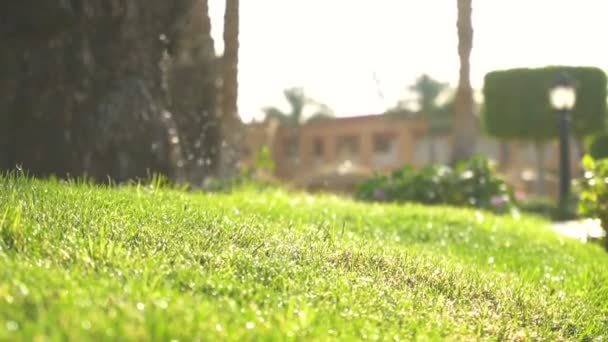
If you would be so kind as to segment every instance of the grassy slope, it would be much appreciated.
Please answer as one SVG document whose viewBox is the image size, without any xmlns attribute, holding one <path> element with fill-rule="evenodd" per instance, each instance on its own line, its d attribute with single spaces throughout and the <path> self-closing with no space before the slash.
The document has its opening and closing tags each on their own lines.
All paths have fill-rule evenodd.
<svg viewBox="0 0 608 342">
<path fill-rule="evenodd" d="M 236 340 L 332 337 L 407 340 L 416 337 L 463 339 L 474 338 L 574 338 L 608 336 L 608 255 L 597 246 L 585 245 L 553 235 L 545 221 L 526 217 L 520 220 L 449 208 L 358 204 L 328 196 L 312 197 L 271 190 L 260 193 L 247 189 L 231 195 L 201 195 L 142 187 L 108 188 L 4 178 L 0 182 L 0 340 L 29 340 L 37 336 L 76 340 L 89 339 L 142 338 L 191 340 L 195 338 Z"/>
</svg>

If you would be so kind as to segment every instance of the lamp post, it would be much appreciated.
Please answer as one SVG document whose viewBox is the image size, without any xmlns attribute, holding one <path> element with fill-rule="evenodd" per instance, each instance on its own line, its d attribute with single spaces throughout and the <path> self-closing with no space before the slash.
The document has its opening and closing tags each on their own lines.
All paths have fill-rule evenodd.
<svg viewBox="0 0 608 342">
<path fill-rule="evenodd" d="M 558 78 L 550 90 L 549 94 L 552 107 L 559 112 L 560 169 L 559 208 L 561 214 L 564 214 L 570 193 L 571 176 L 570 153 L 569 134 L 570 118 L 570 114 L 576 102 L 576 91 L 573 79 L 567 73 L 562 73 Z"/>
</svg>

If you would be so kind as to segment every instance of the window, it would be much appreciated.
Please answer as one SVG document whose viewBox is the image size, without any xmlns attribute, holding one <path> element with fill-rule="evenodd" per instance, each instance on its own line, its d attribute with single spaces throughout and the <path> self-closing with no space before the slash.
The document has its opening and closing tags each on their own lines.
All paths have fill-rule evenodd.
<svg viewBox="0 0 608 342">
<path fill-rule="evenodd" d="M 392 166 L 398 162 L 398 147 L 397 140 L 395 134 L 389 133 L 383 133 L 374 135 L 373 140 L 373 148 L 374 154 L 373 159 L 375 166 L 381 167 L 388 166 Z"/>
<path fill-rule="evenodd" d="M 337 143 L 337 155 L 341 162 L 347 160 L 354 161 L 358 160 L 359 156 L 359 136 L 349 135 L 347 136 L 342 136 L 338 138 Z"/>
<path fill-rule="evenodd" d="M 374 138 L 374 153 L 377 154 L 390 154 L 394 144 L 394 138 L 390 136 L 384 135 L 376 135 Z"/>
<path fill-rule="evenodd" d="M 313 155 L 314 159 L 322 159 L 324 155 L 324 144 L 322 139 L 320 138 L 315 138 L 313 142 Z"/>
<path fill-rule="evenodd" d="M 290 160 L 297 160 L 298 158 L 299 147 L 298 146 L 298 140 L 295 138 L 289 138 L 284 140 L 284 144 L 283 149 L 285 158 L 289 159 Z"/>
</svg>

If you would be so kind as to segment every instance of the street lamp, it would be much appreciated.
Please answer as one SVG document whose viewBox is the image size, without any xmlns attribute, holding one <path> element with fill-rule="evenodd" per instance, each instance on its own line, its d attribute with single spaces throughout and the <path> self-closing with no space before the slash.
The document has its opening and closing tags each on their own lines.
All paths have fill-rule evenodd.
<svg viewBox="0 0 608 342">
<path fill-rule="evenodd" d="M 574 80 L 567 73 L 562 73 L 557 79 L 550 90 L 549 94 L 552 107 L 559 112 L 559 128 L 560 150 L 560 181 L 559 204 L 559 211 L 563 214 L 567 204 L 568 199 L 570 195 L 570 185 L 571 181 L 569 133 L 570 118 L 570 114 L 576 102 L 576 92 Z"/>
</svg>

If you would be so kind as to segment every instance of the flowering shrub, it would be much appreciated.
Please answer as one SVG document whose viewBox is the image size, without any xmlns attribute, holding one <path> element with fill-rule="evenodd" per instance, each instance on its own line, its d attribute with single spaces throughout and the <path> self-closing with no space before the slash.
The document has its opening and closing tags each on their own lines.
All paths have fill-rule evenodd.
<svg viewBox="0 0 608 342">
<path fill-rule="evenodd" d="M 580 192 L 580 198 L 578 208 L 580 214 L 592 218 L 596 218 L 600 220 L 603 228 L 608 232 L 608 159 L 594 160 L 591 156 L 586 155 L 583 160 L 583 166 L 585 170 L 583 178 L 576 182 L 576 186 Z"/>
<path fill-rule="evenodd" d="M 513 208 L 515 202 L 512 190 L 496 173 L 493 165 L 486 158 L 478 156 L 468 161 L 460 163 L 454 168 L 442 165 L 431 165 L 419 170 L 407 165 L 388 176 L 377 176 L 366 180 L 359 185 L 356 194 L 357 199 L 371 201 L 414 202 L 429 204 L 445 204 L 457 206 L 467 206 L 487 209 L 497 212 L 507 212 Z"/>
</svg>

